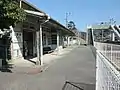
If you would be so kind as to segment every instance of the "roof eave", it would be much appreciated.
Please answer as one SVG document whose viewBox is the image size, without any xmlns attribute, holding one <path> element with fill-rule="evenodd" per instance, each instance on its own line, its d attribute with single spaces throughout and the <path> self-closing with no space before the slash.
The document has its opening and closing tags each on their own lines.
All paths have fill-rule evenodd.
<svg viewBox="0 0 120 90">
<path fill-rule="evenodd" d="M 52 18 L 51 17 L 50 21 L 56 24 L 62 28 L 64 30 L 68 32 L 72 35 L 74 35 L 74 33 L 64 26 Z"/>
<path fill-rule="evenodd" d="M 107 30 L 111 28 L 111 25 L 93 25 L 92 24 L 91 29 L 98 30 L 103 29 Z"/>
<path fill-rule="evenodd" d="M 42 13 L 46 14 L 46 13 L 42 11 L 34 5 L 29 2 L 26 0 L 20 0 L 22 1 L 35 9 Z"/>
</svg>

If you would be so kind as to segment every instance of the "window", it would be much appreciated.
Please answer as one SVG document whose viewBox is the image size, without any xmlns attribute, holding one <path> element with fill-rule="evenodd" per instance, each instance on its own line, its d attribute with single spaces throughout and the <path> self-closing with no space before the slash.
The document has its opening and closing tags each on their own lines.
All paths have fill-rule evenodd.
<svg viewBox="0 0 120 90">
<path fill-rule="evenodd" d="M 51 45 L 52 43 L 51 39 L 51 35 L 49 33 L 48 36 L 48 45 Z"/>
<path fill-rule="evenodd" d="M 22 42 L 22 33 L 20 32 L 15 32 L 16 38 L 17 38 L 17 42 Z"/>
<path fill-rule="evenodd" d="M 44 32 L 43 37 L 43 45 L 46 45 L 46 34 Z"/>
<path fill-rule="evenodd" d="M 55 34 L 51 36 L 52 38 L 52 44 L 57 44 L 57 35 Z"/>
</svg>

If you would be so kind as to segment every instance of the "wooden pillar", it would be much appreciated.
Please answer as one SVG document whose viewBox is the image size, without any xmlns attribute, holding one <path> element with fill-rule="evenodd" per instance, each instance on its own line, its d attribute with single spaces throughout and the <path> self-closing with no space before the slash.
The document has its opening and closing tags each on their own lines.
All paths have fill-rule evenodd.
<svg viewBox="0 0 120 90">
<path fill-rule="evenodd" d="M 92 34 L 92 38 L 91 38 L 93 46 L 94 46 L 94 42 L 95 38 L 94 37 L 94 32 L 92 28 L 91 30 Z M 103 36 L 103 35 L 102 34 L 102 36 Z M 102 38 L 103 40 L 103 37 Z"/>
<path fill-rule="evenodd" d="M 88 30 L 87 28 L 86 35 L 86 43 L 88 46 Z"/>
<path fill-rule="evenodd" d="M 39 31 L 37 31 L 36 34 L 37 46 L 37 59 L 38 63 L 36 64 L 40 64 L 40 55 L 38 54 L 40 54 L 39 50 L 40 52 L 39 47 L 39 42 L 40 38 Z"/>
<path fill-rule="evenodd" d="M 43 49 L 42 36 L 42 25 L 40 25 L 40 32 L 39 30 L 40 38 L 40 61 L 41 59 L 40 65 L 43 65 Z"/>
<path fill-rule="evenodd" d="M 64 49 L 64 36 L 62 36 L 62 46 Z"/>
<path fill-rule="evenodd" d="M 36 39 L 35 35 L 36 37 L 36 33 L 33 32 L 33 56 L 35 56 L 35 52 L 36 48 L 35 45 L 36 47 Z"/>
<path fill-rule="evenodd" d="M 79 39 L 79 45 L 81 45 L 81 32 L 79 32 L 79 37 L 78 35 Z"/>
<path fill-rule="evenodd" d="M 12 40 L 11 43 L 11 59 L 14 59 L 14 55 L 15 57 L 14 52 L 13 45 L 14 41 L 14 37 L 13 39 L 15 32 L 14 34 L 14 29 L 11 25 L 10 27 L 11 33 L 10 32 L 11 40 Z"/>
<path fill-rule="evenodd" d="M 71 36 L 71 45 L 73 45 L 73 36 Z"/>
<path fill-rule="evenodd" d="M 22 1 L 20 0 L 20 9 L 22 6 Z"/>
<path fill-rule="evenodd" d="M 59 37 L 60 35 L 58 34 L 60 34 L 58 29 L 57 32 L 57 54 L 59 54 L 59 43 L 60 45 L 59 40 L 60 42 Z"/>
<path fill-rule="evenodd" d="M 113 31 L 112 34 L 112 41 L 115 41 L 115 35 Z"/>
<path fill-rule="evenodd" d="M 38 32 L 37 33 L 37 54 L 38 60 L 40 65 L 43 65 L 43 50 L 42 37 L 42 26 L 40 24 L 40 28 Z"/>
<path fill-rule="evenodd" d="M 46 46 L 48 46 L 48 33 L 46 33 Z"/>
<path fill-rule="evenodd" d="M 70 38 L 71 37 L 67 36 L 67 43 L 68 47 L 70 43 Z"/>
</svg>

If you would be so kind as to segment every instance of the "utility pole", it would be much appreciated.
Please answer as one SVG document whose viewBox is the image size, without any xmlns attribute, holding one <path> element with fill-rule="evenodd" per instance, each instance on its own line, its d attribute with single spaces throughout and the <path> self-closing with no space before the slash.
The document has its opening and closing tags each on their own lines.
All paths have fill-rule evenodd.
<svg viewBox="0 0 120 90">
<path fill-rule="evenodd" d="M 70 12 L 66 12 L 65 14 L 65 18 L 66 28 L 68 28 L 68 17 L 71 13 Z M 69 36 L 67 36 L 67 44 L 69 47 Z"/>
<path fill-rule="evenodd" d="M 71 13 L 70 12 L 66 12 L 65 17 L 66 26 L 68 29 L 68 17 Z"/>
<path fill-rule="evenodd" d="M 115 24 L 116 22 L 112 17 L 109 22 L 111 25 Z"/>
</svg>

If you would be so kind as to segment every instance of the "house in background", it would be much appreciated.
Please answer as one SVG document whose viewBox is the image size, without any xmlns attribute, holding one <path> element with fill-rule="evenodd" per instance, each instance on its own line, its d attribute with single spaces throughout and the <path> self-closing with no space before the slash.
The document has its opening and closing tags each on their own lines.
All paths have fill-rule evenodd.
<svg viewBox="0 0 120 90">
<path fill-rule="evenodd" d="M 79 44 L 83 45 L 81 44 L 86 44 L 86 32 L 84 32 L 76 30 L 77 31 L 73 31 L 75 35 L 74 36 L 70 36 L 69 38 L 70 40 L 69 41 L 70 45 L 81 45 Z"/>
<path fill-rule="evenodd" d="M 67 36 L 74 36 L 74 33 L 58 22 L 52 18 L 48 16 L 48 15 L 31 4 L 25 0 L 19 0 L 20 7 L 24 9 L 27 14 L 26 20 L 22 23 L 17 24 L 15 28 L 10 28 L 12 29 L 11 38 L 11 43 L 10 47 L 11 51 L 11 59 L 16 62 L 23 61 L 25 60 L 23 59 L 28 59 L 37 57 L 37 61 L 35 62 L 39 61 L 42 66 L 43 62 L 43 56 L 44 50 L 49 49 L 50 51 L 55 50 L 53 51 L 59 52 L 64 46 L 64 38 Z"/>
<path fill-rule="evenodd" d="M 120 40 L 119 42 L 120 36 L 120 26 L 118 25 L 104 24 L 99 24 L 97 25 L 92 25 L 87 27 L 87 43 L 90 45 L 95 45 L 95 42 L 108 43 L 113 43 L 116 44 L 114 43 L 119 44 Z"/>
</svg>

